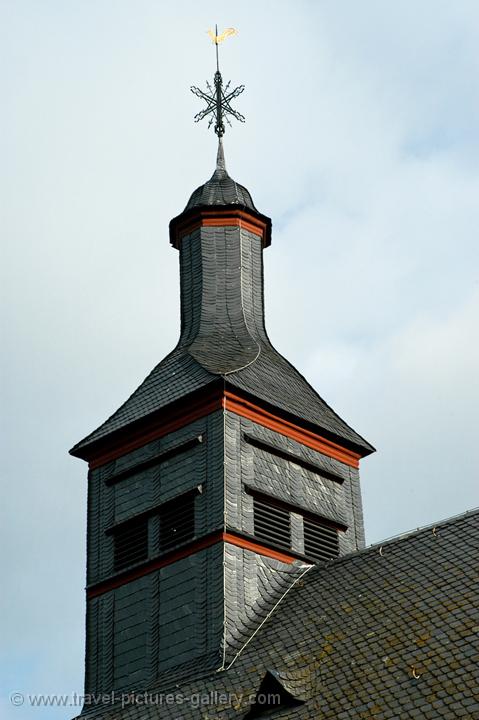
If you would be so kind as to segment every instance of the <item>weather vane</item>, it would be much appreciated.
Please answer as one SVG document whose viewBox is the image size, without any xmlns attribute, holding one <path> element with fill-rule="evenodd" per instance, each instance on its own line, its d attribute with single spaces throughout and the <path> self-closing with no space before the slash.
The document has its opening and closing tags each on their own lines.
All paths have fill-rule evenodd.
<svg viewBox="0 0 479 720">
<path fill-rule="evenodd" d="M 218 49 L 219 43 L 223 42 L 229 36 L 235 35 L 237 31 L 233 28 L 228 28 L 219 36 L 217 25 L 214 32 L 210 29 L 208 33 L 216 47 L 216 60 L 217 68 L 214 77 L 214 90 L 207 81 L 208 92 L 204 92 L 195 86 L 191 86 L 191 91 L 199 98 L 205 100 L 207 104 L 206 108 L 195 115 L 194 120 L 198 122 L 207 116 L 211 115 L 208 125 L 209 128 L 215 120 L 214 130 L 220 139 L 225 133 L 224 119 L 231 126 L 229 115 L 241 122 L 245 122 L 244 116 L 240 113 L 232 108 L 230 102 L 244 91 L 244 85 L 241 85 L 229 91 L 230 84 L 230 80 L 223 89 L 223 82 L 221 73 L 219 67 L 219 56 Z"/>
</svg>

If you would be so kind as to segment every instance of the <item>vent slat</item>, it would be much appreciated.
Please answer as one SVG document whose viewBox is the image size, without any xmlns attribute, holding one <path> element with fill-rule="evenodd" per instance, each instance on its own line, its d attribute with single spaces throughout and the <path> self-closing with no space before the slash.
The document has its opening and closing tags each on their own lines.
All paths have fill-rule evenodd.
<svg viewBox="0 0 479 720">
<path fill-rule="evenodd" d="M 194 495 L 170 501 L 160 508 L 160 550 L 163 551 L 177 545 L 185 542 L 193 538 L 195 533 L 194 522 Z"/>
<path fill-rule="evenodd" d="M 326 533 L 316 532 L 314 528 L 309 527 L 308 532 L 311 539 L 315 539 L 318 541 L 331 542 L 336 543 L 337 531 L 333 529 L 331 533 Z"/>
<path fill-rule="evenodd" d="M 191 523 L 191 509 L 189 512 L 184 514 L 180 516 L 170 517 L 164 515 L 164 514 L 160 513 L 160 517 L 162 518 L 164 527 L 177 526 L 187 525 Z"/>
<path fill-rule="evenodd" d="M 259 508 L 263 507 L 269 511 L 273 511 L 282 513 L 286 513 L 289 511 L 283 508 L 282 508 L 275 504 L 266 502 L 267 501 L 254 497 L 255 506 Z"/>
<path fill-rule="evenodd" d="M 159 517 L 159 547 L 155 542 L 155 548 L 151 551 L 162 553 L 193 538 L 195 534 L 194 501 L 195 495 L 199 488 L 191 491 L 146 512 L 132 519 L 119 523 L 106 532 L 113 533 L 114 549 L 114 570 L 119 571 L 144 560 L 148 559 L 149 552 L 148 523 L 149 517 L 156 515 Z"/>
<path fill-rule="evenodd" d="M 267 526 L 256 523 L 255 528 L 255 534 L 261 533 L 263 536 L 267 536 L 276 537 L 283 539 L 288 538 L 288 532 L 289 528 L 286 526 L 282 528 L 278 529 L 274 529 L 269 526 Z"/>
<path fill-rule="evenodd" d="M 292 507 L 285 507 L 286 503 L 281 499 L 271 498 L 270 503 L 261 492 L 256 495 L 252 492 L 253 498 L 254 520 L 254 532 L 255 536 L 278 546 L 291 548 L 291 511 L 303 515 L 304 541 L 304 554 L 309 558 L 320 561 L 325 561 L 339 556 L 339 537 L 338 532 L 339 528 L 320 518 L 316 519 L 315 513 L 305 510 L 296 509 Z"/>
<path fill-rule="evenodd" d="M 181 527 L 184 525 L 191 525 L 191 513 L 186 516 L 178 519 L 174 518 L 163 518 L 163 528 L 177 527 Z M 160 515 L 161 518 L 161 512 Z"/>
<path fill-rule="evenodd" d="M 270 522 L 274 524 L 280 525 L 289 524 L 289 514 L 283 515 L 278 515 L 255 511 L 255 517 L 260 520 L 267 523 Z"/>
<path fill-rule="evenodd" d="M 191 511 L 189 508 L 188 511 L 181 514 L 176 514 L 170 517 L 168 514 L 159 512 L 161 516 L 162 515 L 164 523 L 173 524 L 180 524 L 189 522 L 191 519 Z"/>
<path fill-rule="evenodd" d="M 256 522 L 262 523 L 267 526 L 271 525 L 273 527 L 277 527 L 282 528 L 289 525 L 289 518 L 276 518 L 273 516 L 268 516 L 257 514 L 256 517 Z"/>
<path fill-rule="evenodd" d="M 306 532 L 305 543 L 310 547 L 314 547 L 321 548 L 330 552 L 335 553 L 337 549 L 337 543 L 331 542 L 323 542 L 317 541 L 308 537 Z"/>
<path fill-rule="evenodd" d="M 254 497 L 254 532 L 256 536 L 277 545 L 290 548 L 291 543 L 290 513 L 273 505 L 269 505 Z"/>
<path fill-rule="evenodd" d="M 337 548 L 331 545 L 327 545 L 318 543 L 310 543 L 306 538 L 305 546 L 307 551 L 306 554 L 313 554 L 317 552 L 325 553 L 331 556 L 335 556 L 337 553 Z"/>
<path fill-rule="evenodd" d="M 318 551 L 328 553 L 332 556 L 335 556 L 337 553 L 337 545 L 323 543 L 319 543 L 312 541 L 306 537 L 305 540 L 305 549 L 307 550 L 306 555 L 311 554 L 311 552 Z"/>
<path fill-rule="evenodd" d="M 275 517 L 280 518 L 289 518 L 289 512 L 287 511 L 272 505 L 271 506 L 267 506 L 261 503 L 255 503 L 255 509 L 257 514 L 263 514 L 267 516 Z"/>
<path fill-rule="evenodd" d="M 255 523 L 261 523 L 269 527 L 269 526 L 283 528 L 286 526 L 289 526 L 289 517 L 282 518 L 277 518 L 273 516 L 269 515 L 266 516 L 262 514 L 256 514 L 255 519 Z"/>
<path fill-rule="evenodd" d="M 125 539 L 120 540 L 115 544 L 115 548 L 117 553 L 119 552 L 126 553 L 130 551 L 134 551 L 138 547 L 142 547 L 144 540 L 143 536 L 136 539 Z"/>
<path fill-rule="evenodd" d="M 320 550 L 313 550 L 309 549 L 307 553 L 306 552 L 307 556 L 317 561 L 327 561 L 332 559 L 332 558 L 336 556 L 330 553 L 323 552 Z"/>
<path fill-rule="evenodd" d="M 180 527 L 186 526 L 191 524 L 191 514 L 190 516 L 182 518 L 178 521 L 174 519 L 167 518 L 169 519 L 163 521 L 163 530 L 166 530 L 167 528 Z"/>
<path fill-rule="evenodd" d="M 257 532 L 255 535 L 258 539 L 266 541 L 278 547 L 285 548 L 290 548 L 290 544 L 285 537 L 276 537 L 266 533 Z"/>
<path fill-rule="evenodd" d="M 134 553 L 129 553 L 125 554 L 119 553 L 116 558 L 115 570 L 119 570 L 125 567 L 129 566 L 145 559 L 146 558 L 143 551 L 139 550 Z"/>
<path fill-rule="evenodd" d="M 262 509 L 256 509 L 256 517 L 261 518 L 266 521 L 270 521 L 279 524 L 289 523 L 289 513 L 285 513 L 281 511 L 277 513 L 273 510 L 274 511 L 267 511 L 267 512 Z"/>
<path fill-rule="evenodd" d="M 305 554 L 317 560 L 327 560 L 339 556 L 339 544 L 338 531 L 333 527 L 304 518 L 304 538 Z"/>
<path fill-rule="evenodd" d="M 146 517 L 140 520 L 128 523 L 119 528 L 114 534 L 114 570 L 118 571 L 148 558 L 148 521 Z"/>
</svg>

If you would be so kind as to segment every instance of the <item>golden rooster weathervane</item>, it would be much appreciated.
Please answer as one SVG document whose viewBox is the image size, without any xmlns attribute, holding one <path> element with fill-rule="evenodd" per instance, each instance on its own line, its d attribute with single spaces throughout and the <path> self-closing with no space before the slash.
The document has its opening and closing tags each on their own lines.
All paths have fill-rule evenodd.
<svg viewBox="0 0 479 720">
<path fill-rule="evenodd" d="M 208 125 L 209 128 L 215 120 L 214 130 L 220 139 L 225 133 L 224 119 L 230 124 L 229 115 L 241 122 L 246 122 L 243 115 L 231 107 L 230 102 L 244 91 L 244 85 L 240 85 L 229 92 L 230 80 L 223 89 L 223 82 L 219 66 L 219 56 L 218 47 L 226 38 L 238 34 L 234 28 L 228 28 L 218 35 L 218 29 L 216 25 L 214 34 L 211 29 L 207 32 L 216 48 L 216 60 L 217 66 L 214 78 L 214 90 L 207 80 L 208 92 L 204 92 L 195 86 L 191 86 L 191 91 L 198 97 L 206 101 L 207 107 L 195 115 L 194 120 L 198 122 L 207 116 L 211 114 Z"/>
</svg>

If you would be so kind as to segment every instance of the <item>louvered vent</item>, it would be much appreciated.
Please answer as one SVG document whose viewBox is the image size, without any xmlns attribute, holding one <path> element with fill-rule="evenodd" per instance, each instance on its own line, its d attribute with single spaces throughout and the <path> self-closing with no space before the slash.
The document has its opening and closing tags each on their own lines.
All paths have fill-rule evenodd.
<svg viewBox="0 0 479 720">
<path fill-rule="evenodd" d="M 291 545 L 291 538 L 290 515 L 289 511 L 263 501 L 254 496 L 254 533 L 256 537 L 263 539 L 269 542 L 289 549 Z"/>
<path fill-rule="evenodd" d="M 338 532 L 335 528 L 319 523 L 304 517 L 304 551 L 306 556 L 319 561 L 324 561 L 339 555 L 339 547 Z"/>
<path fill-rule="evenodd" d="M 195 533 L 194 520 L 194 494 L 190 494 L 166 503 L 160 508 L 160 551 L 162 552 L 176 545 L 187 541 L 193 538 Z"/>
<path fill-rule="evenodd" d="M 116 529 L 114 533 L 114 570 L 118 571 L 148 558 L 148 518 L 141 518 L 124 524 Z"/>
</svg>

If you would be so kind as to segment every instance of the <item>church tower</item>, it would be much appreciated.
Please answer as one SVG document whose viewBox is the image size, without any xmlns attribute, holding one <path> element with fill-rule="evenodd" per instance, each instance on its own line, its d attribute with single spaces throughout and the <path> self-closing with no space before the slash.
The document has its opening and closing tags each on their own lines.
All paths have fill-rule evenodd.
<svg viewBox="0 0 479 720">
<path fill-rule="evenodd" d="M 263 251 L 271 244 L 271 220 L 258 211 L 248 190 L 231 178 L 226 170 L 221 137 L 222 115 L 228 111 L 217 70 L 215 92 L 220 88 L 215 114 L 219 145 L 216 167 L 211 179 L 193 192 L 183 212 L 170 222 L 170 241 L 179 254 L 181 293 L 181 331 L 177 347 L 155 367 L 129 399 L 101 426 L 72 448 L 71 454 L 88 462 L 86 693 L 139 690 L 156 683 L 228 667 L 274 605 L 310 565 L 363 548 L 364 538 L 358 468 L 360 459 L 375 450 L 325 403 L 299 372 L 272 347 L 264 322 Z"/>
</svg>

